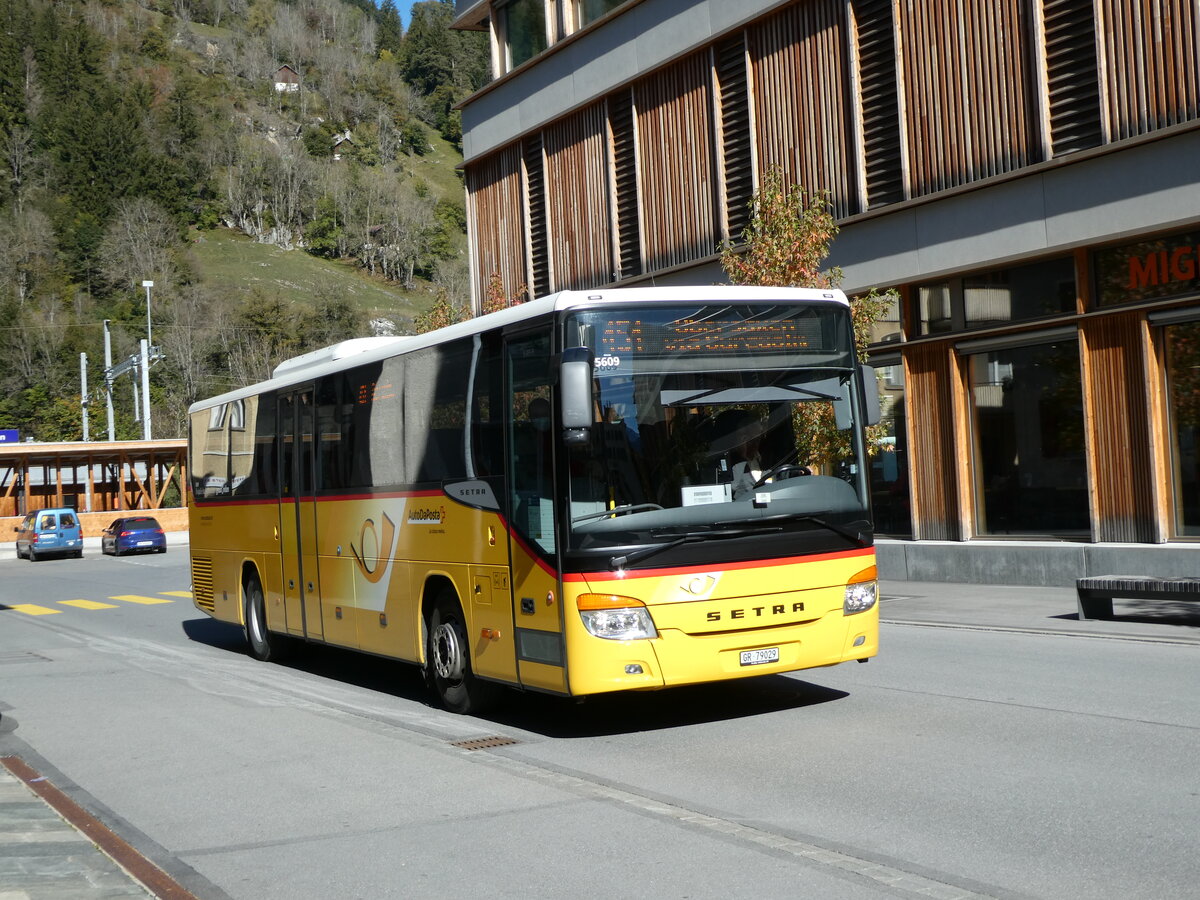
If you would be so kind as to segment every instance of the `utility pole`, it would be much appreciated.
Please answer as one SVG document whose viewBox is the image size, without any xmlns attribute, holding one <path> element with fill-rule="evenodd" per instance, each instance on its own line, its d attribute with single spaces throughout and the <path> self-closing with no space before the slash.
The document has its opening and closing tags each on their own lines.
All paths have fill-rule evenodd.
<svg viewBox="0 0 1200 900">
<path fill-rule="evenodd" d="M 87 354 L 81 351 L 80 358 L 81 390 L 82 424 L 82 438 L 84 443 L 88 443 L 90 439 L 89 424 L 89 413 L 90 401 L 87 378 Z M 93 507 L 92 492 L 92 478 L 93 466 L 89 459 L 88 466 L 88 476 L 85 483 L 86 493 L 86 512 L 91 512 Z"/>
<path fill-rule="evenodd" d="M 143 280 L 142 285 L 146 291 L 147 327 L 147 344 L 152 347 L 151 304 L 151 290 L 154 285 L 153 280 Z"/>
<path fill-rule="evenodd" d="M 115 442 L 114 416 L 112 390 L 113 377 L 112 368 L 111 336 L 109 326 L 111 321 L 107 319 L 103 321 L 104 329 L 105 361 L 105 368 L 104 373 L 105 377 L 107 408 L 107 429 L 109 442 Z"/>
<path fill-rule="evenodd" d="M 140 341 L 140 352 L 132 355 L 116 365 L 112 364 L 110 320 L 104 320 L 105 332 L 105 378 L 108 403 L 108 419 L 109 441 L 115 441 L 112 395 L 112 387 L 115 379 L 127 372 L 132 372 L 133 408 L 134 420 L 142 422 L 144 440 L 151 440 L 149 373 L 151 362 L 163 358 L 150 343 L 149 290 L 153 282 L 144 282 L 147 288 L 147 318 L 148 338 Z"/>
<path fill-rule="evenodd" d="M 150 349 L 148 340 L 140 341 L 141 351 L 142 395 L 143 411 L 142 415 L 143 425 L 143 439 L 147 441 L 151 440 L 151 416 L 149 383 Z"/>
<path fill-rule="evenodd" d="M 84 443 L 89 442 L 89 402 L 87 380 L 87 354 L 81 351 L 80 358 L 81 392 L 82 426 L 82 439 Z"/>
</svg>

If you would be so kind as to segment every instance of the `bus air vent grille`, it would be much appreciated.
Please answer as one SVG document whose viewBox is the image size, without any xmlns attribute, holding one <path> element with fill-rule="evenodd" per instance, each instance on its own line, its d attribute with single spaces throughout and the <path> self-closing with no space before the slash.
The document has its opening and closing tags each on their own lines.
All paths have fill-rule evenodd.
<svg viewBox="0 0 1200 900">
<path fill-rule="evenodd" d="M 192 557 L 192 580 L 194 601 L 196 605 L 211 612 L 215 610 L 215 597 L 213 585 L 213 566 L 211 558 Z"/>
</svg>

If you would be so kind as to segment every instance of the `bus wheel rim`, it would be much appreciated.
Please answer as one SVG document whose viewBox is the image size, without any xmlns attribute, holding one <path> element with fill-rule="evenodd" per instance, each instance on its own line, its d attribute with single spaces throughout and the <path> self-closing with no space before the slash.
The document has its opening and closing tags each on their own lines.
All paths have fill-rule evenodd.
<svg viewBox="0 0 1200 900">
<path fill-rule="evenodd" d="M 434 635 L 434 663 L 437 676 L 444 681 L 453 682 L 461 680 L 464 672 L 464 658 L 458 633 L 452 623 L 446 622 L 438 625 Z"/>
</svg>

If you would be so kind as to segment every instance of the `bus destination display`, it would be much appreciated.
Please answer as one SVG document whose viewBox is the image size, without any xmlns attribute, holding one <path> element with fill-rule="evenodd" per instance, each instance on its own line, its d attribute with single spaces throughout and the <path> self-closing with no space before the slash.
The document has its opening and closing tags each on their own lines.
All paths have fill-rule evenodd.
<svg viewBox="0 0 1200 900">
<path fill-rule="evenodd" d="M 822 347 L 821 317 L 809 315 L 802 320 L 773 317 L 726 319 L 701 316 L 674 319 L 666 322 L 643 318 L 612 318 L 598 324 L 597 333 L 599 345 L 596 349 L 597 356 L 663 356 L 692 353 L 725 355 L 798 353 Z"/>
</svg>

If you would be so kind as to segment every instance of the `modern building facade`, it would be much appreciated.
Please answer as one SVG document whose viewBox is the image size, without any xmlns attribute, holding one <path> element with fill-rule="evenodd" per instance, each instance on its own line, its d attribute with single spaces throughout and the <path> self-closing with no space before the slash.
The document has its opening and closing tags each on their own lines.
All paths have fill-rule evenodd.
<svg viewBox="0 0 1200 900">
<path fill-rule="evenodd" d="M 811 191 L 827 191 L 841 229 L 828 263 L 842 267 L 847 293 L 890 287 L 901 297 L 870 351 L 882 375 L 890 430 L 874 463 L 875 508 L 885 577 L 1068 585 L 1076 575 L 1113 572 L 1195 574 L 1200 565 L 1200 169 L 1200 7 L 1185 0 L 458 0 L 456 27 L 490 31 L 495 79 L 462 106 L 472 277 L 479 297 L 497 274 L 509 296 L 613 285 L 720 282 L 719 247 L 741 235 L 754 187 L 771 166 Z"/>
</svg>

